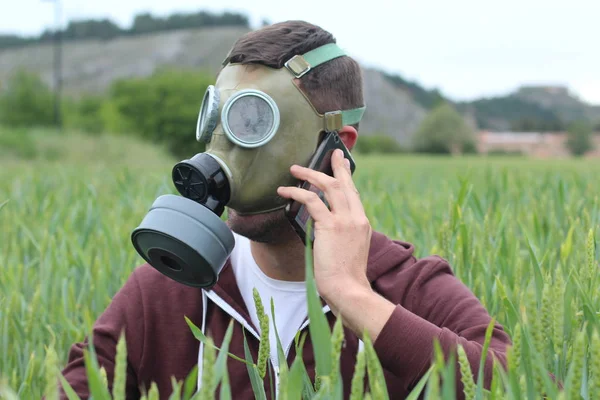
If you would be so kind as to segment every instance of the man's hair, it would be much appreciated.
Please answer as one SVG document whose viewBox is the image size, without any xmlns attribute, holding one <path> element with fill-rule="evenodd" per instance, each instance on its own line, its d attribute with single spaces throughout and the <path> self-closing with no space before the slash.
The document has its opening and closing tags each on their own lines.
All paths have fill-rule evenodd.
<svg viewBox="0 0 600 400">
<path fill-rule="evenodd" d="M 337 42 L 332 34 L 318 26 L 302 21 L 293 20 L 274 24 L 248 33 L 237 40 L 230 51 L 228 61 L 234 63 L 256 63 L 279 69 L 283 67 L 285 62 L 295 55 L 300 55 L 323 45 Z M 323 113 L 330 111 L 358 108 L 364 106 L 362 72 L 358 63 L 350 57 L 342 56 L 317 66 L 300 78 L 300 87 L 307 95 L 318 112 Z M 354 127 L 358 130 L 358 123 Z"/>
</svg>

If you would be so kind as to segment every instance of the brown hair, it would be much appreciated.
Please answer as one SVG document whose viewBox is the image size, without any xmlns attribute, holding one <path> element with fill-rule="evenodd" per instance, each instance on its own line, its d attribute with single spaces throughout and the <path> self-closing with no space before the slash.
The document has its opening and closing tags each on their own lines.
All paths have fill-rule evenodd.
<svg viewBox="0 0 600 400">
<path fill-rule="evenodd" d="M 228 56 L 227 61 L 237 63 L 254 63 L 261 64 L 274 68 L 282 68 L 285 62 L 295 55 L 300 55 L 323 45 L 337 42 L 332 34 L 317 26 L 304 21 L 293 20 L 274 24 L 246 34 L 235 42 Z M 350 57 L 342 56 L 323 64 L 319 65 L 300 78 L 300 87 L 307 95 L 318 112 L 323 113 L 330 111 L 358 108 L 364 106 L 362 73 L 358 63 Z M 358 130 L 358 123 L 354 127 Z"/>
</svg>

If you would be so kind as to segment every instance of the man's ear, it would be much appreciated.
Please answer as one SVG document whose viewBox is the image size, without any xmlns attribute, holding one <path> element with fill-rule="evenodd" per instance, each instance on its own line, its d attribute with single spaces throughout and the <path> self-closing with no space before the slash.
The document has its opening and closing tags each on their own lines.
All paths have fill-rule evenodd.
<svg viewBox="0 0 600 400">
<path fill-rule="evenodd" d="M 356 129 L 352 126 L 346 125 L 340 130 L 339 130 L 338 134 L 342 140 L 345 146 L 350 150 L 355 146 L 358 137 L 358 133 Z"/>
</svg>

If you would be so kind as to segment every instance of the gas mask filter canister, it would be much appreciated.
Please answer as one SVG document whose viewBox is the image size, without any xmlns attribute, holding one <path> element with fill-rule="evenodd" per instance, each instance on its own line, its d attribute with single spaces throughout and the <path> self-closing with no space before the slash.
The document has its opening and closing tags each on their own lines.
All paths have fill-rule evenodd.
<svg viewBox="0 0 600 400">
<path fill-rule="evenodd" d="M 221 217 L 226 206 L 241 215 L 261 214 L 285 208 L 287 201 L 276 195 L 277 186 L 297 184 L 296 180 L 288 171 L 292 164 L 307 165 L 317 147 L 320 133 L 339 130 L 345 125 L 359 123 L 366 107 L 349 110 L 340 110 L 319 114 L 294 80 L 302 76 L 318 65 L 346 54 L 335 44 L 327 44 L 302 55 L 293 56 L 280 70 L 263 66 L 226 63 L 215 84 L 208 87 L 201 105 L 196 128 L 196 140 L 206 143 L 206 151 L 176 164 L 172 170 L 172 182 L 181 196 L 164 195 L 157 198 L 140 224 L 132 233 L 131 239 L 136 250 L 150 265 L 165 275 L 185 285 L 209 289 L 217 282 L 218 276 L 235 245 L 233 234 Z"/>
</svg>

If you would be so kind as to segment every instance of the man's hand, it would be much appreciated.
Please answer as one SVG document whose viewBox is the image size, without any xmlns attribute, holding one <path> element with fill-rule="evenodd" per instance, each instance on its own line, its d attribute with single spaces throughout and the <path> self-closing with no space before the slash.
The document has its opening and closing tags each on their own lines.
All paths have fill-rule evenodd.
<svg viewBox="0 0 600 400">
<path fill-rule="evenodd" d="M 344 159 L 342 150 L 335 150 L 332 156 L 333 177 L 314 170 L 296 165 L 291 167 L 291 173 L 298 179 L 309 182 L 324 192 L 325 197 L 330 206 L 330 211 L 316 193 L 296 187 L 278 187 L 278 194 L 285 198 L 293 199 L 305 205 L 314 222 L 315 241 L 313 251 L 315 281 L 318 291 L 336 315 L 341 314 L 343 321 L 360 337 L 366 328 L 369 332 L 370 337 L 374 341 L 395 308 L 393 304 L 372 291 L 366 275 L 366 271 L 372 231 L 369 221 L 365 214 L 359 194 L 353 182 L 348 160 Z"/>
</svg>

